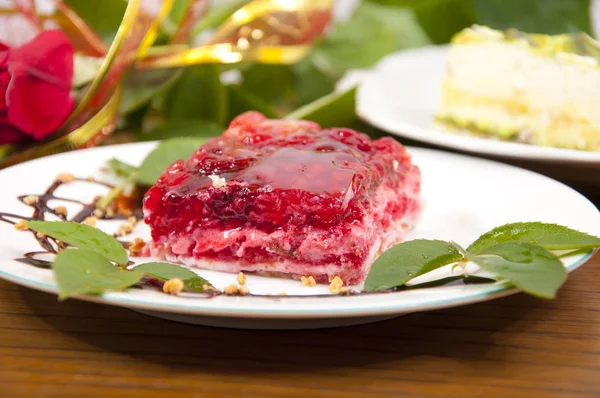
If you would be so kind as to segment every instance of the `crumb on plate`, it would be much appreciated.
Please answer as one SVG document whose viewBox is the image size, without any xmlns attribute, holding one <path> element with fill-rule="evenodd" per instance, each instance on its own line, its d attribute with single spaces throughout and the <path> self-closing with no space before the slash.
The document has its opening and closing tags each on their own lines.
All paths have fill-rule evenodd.
<svg viewBox="0 0 600 398">
<path fill-rule="evenodd" d="M 39 197 L 34 195 L 28 195 L 23 198 L 23 202 L 28 205 L 32 205 L 38 202 L 39 201 Z"/>
<path fill-rule="evenodd" d="M 29 230 L 29 228 L 26 221 L 24 220 L 22 220 L 14 224 L 14 228 L 18 230 L 25 231 Z"/>
<path fill-rule="evenodd" d="M 63 217 L 67 217 L 68 213 L 67 208 L 64 206 L 58 206 L 54 209 L 56 213 L 63 216 Z"/>
<path fill-rule="evenodd" d="M 332 294 L 337 294 L 341 293 L 343 284 L 343 280 L 338 276 L 336 276 L 331 280 L 330 284 L 329 289 Z"/>
<path fill-rule="evenodd" d="M 237 280 L 239 285 L 245 285 L 246 281 L 246 277 L 244 273 L 243 272 L 239 272 L 237 276 Z"/>
<path fill-rule="evenodd" d="M 92 216 L 85 218 L 82 223 L 83 224 L 90 225 L 88 226 L 96 227 L 97 223 L 97 218 L 93 216 Z"/>
<path fill-rule="evenodd" d="M 182 291 L 184 286 L 184 282 L 179 278 L 172 278 L 164 283 L 163 287 L 163 291 L 166 293 L 173 295 L 178 295 Z"/>
<path fill-rule="evenodd" d="M 234 284 L 230 284 L 224 288 L 224 293 L 227 295 L 236 295 L 239 291 L 238 287 Z"/>
<path fill-rule="evenodd" d="M 302 286 L 314 286 L 316 285 L 316 281 L 313 276 L 307 276 L 309 277 L 303 276 L 301 276 L 301 280 Z"/>
<path fill-rule="evenodd" d="M 142 250 L 146 245 L 146 243 L 143 239 L 139 238 L 135 238 L 133 244 L 130 246 L 129 251 L 131 256 L 136 256 L 140 254 Z"/>
<path fill-rule="evenodd" d="M 75 181 L 75 177 L 73 174 L 69 173 L 59 173 L 56 177 L 56 181 L 63 183 L 68 183 L 73 181 L 74 179 Z"/>
</svg>

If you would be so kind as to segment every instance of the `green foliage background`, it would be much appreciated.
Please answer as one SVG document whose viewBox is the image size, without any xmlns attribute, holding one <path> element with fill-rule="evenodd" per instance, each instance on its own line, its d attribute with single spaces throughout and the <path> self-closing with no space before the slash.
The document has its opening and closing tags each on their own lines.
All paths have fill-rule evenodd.
<svg viewBox="0 0 600 398">
<path fill-rule="evenodd" d="M 233 66 L 215 65 L 202 65 L 179 69 L 131 72 L 127 75 L 122 110 L 124 115 L 120 127 L 135 134 L 134 139 L 144 140 L 170 138 L 178 136 L 209 136 L 217 134 L 235 116 L 247 110 L 258 110 L 271 117 L 281 117 L 298 108 L 332 92 L 336 81 L 349 69 L 370 67 L 385 55 L 399 50 L 435 44 L 447 43 L 456 32 L 475 23 L 501 29 L 515 28 L 525 31 L 551 34 L 581 31 L 591 33 L 590 0 L 364 0 L 348 21 L 335 24 L 331 32 L 319 41 L 310 55 L 298 64 L 290 66 L 247 64 Z M 66 0 L 68 4 L 78 12 L 108 43 L 113 38 L 125 6 L 125 0 L 104 0 L 100 11 L 99 2 L 84 0 Z M 213 7 L 194 29 L 195 34 L 211 31 L 248 0 L 238 0 Z M 168 20 L 163 23 L 160 41 L 164 41 L 172 32 L 182 14 L 184 0 L 177 0 Z M 346 98 L 344 103 L 350 105 L 345 108 L 337 106 L 335 112 L 349 115 L 344 118 L 339 115 L 332 119 L 347 125 L 354 125 L 353 103 Z M 222 83 L 222 72 L 238 73 L 239 81 L 229 84 Z"/>
</svg>

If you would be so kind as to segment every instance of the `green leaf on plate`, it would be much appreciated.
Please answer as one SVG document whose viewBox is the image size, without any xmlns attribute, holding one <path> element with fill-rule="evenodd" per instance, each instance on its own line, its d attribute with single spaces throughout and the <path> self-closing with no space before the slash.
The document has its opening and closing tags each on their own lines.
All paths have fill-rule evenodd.
<svg viewBox="0 0 600 398">
<path fill-rule="evenodd" d="M 137 171 L 137 168 L 116 158 L 111 158 L 107 163 L 108 167 L 117 175 L 121 177 L 128 177 Z"/>
<path fill-rule="evenodd" d="M 181 137 L 186 137 L 207 138 L 217 136 L 223 132 L 224 128 L 217 124 L 195 119 L 170 119 L 165 123 L 152 129 L 149 133 L 140 135 L 140 139 L 143 141 L 147 141 L 162 140 Z"/>
<path fill-rule="evenodd" d="M 125 266 L 128 262 L 128 256 L 126 251 L 118 240 L 96 228 L 87 225 L 74 222 L 50 221 L 27 221 L 28 228 L 54 238 L 73 246 L 95 252 L 110 260 Z"/>
<path fill-rule="evenodd" d="M 409 280 L 443 266 L 460 261 L 463 257 L 453 246 L 451 243 L 438 240 L 414 240 L 398 244 L 389 249 L 379 256 L 372 266 L 365 281 L 364 291 L 378 291 L 400 286 L 404 285 Z"/>
<path fill-rule="evenodd" d="M 167 119 L 196 119 L 215 123 L 221 126 L 225 124 L 228 112 L 227 90 L 220 80 L 220 70 L 219 65 L 196 65 L 198 66 L 189 67 L 173 87 L 168 94 L 166 102 L 166 115 Z"/>
<path fill-rule="evenodd" d="M 477 15 L 479 24 L 486 25 L 496 29 L 509 29 L 514 28 L 524 32 L 552 34 L 584 32 L 591 33 L 590 0 L 473 0 L 473 6 Z"/>
<path fill-rule="evenodd" d="M 467 254 L 468 259 L 482 268 L 499 276 L 509 281 L 517 287 L 530 294 L 542 298 L 554 298 L 558 289 L 563 285 L 567 278 L 567 271 L 558 257 L 541 246 L 520 242 L 506 242 L 486 249 L 478 255 Z"/>
<path fill-rule="evenodd" d="M 166 263 L 153 262 L 139 265 L 134 268 L 137 271 L 141 271 L 148 275 L 164 282 L 174 278 L 180 278 L 184 283 L 184 290 L 196 292 L 203 292 L 206 285 L 211 286 L 209 282 L 195 273 L 183 267 L 174 264 Z"/>
<path fill-rule="evenodd" d="M 343 92 L 335 92 L 319 99 L 296 110 L 285 116 L 286 119 L 295 120 L 303 119 L 304 120 L 310 120 L 318 123 L 323 127 L 337 127 L 348 126 L 356 120 L 356 92 L 357 88 L 354 87 Z"/>
<path fill-rule="evenodd" d="M 432 43 L 420 26 L 412 10 L 405 8 L 381 5 L 374 3 L 362 2 L 355 11 L 352 17 L 347 22 L 336 25 L 332 32 L 328 35 L 317 45 L 312 56 L 316 66 L 333 75 L 339 77 L 348 69 L 370 67 L 386 55 L 398 50 L 424 46 Z"/>
<path fill-rule="evenodd" d="M 498 227 L 484 234 L 468 247 L 467 251 L 474 254 L 479 254 L 488 248 L 504 242 L 520 242 L 538 245 L 550 250 L 568 250 L 591 249 L 600 247 L 600 238 L 559 225 L 536 222 L 520 222 L 518 223 L 513 223 Z"/>
<path fill-rule="evenodd" d="M 100 1 L 80 0 L 63 0 L 64 3 L 76 12 L 79 17 L 92 27 L 107 44 L 111 44 L 120 25 L 127 6 L 127 1 L 123 0 L 104 0 Z"/>
<path fill-rule="evenodd" d="M 174 162 L 181 159 L 185 160 L 205 142 L 204 138 L 181 137 L 183 138 L 175 138 L 163 141 L 146 157 L 138 169 L 137 178 L 138 182 L 147 185 L 153 185 L 160 176 L 164 170 Z"/>
<path fill-rule="evenodd" d="M 63 300 L 76 295 L 87 294 L 100 294 L 110 290 L 123 290 L 137 283 L 145 275 L 140 271 L 128 271 L 115 266 L 102 255 L 93 250 L 81 249 L 65 249 L 58 254 L 53 263 L 53 271 L 57 282 L 59 293 L 59 300 Z"/>
</svg>

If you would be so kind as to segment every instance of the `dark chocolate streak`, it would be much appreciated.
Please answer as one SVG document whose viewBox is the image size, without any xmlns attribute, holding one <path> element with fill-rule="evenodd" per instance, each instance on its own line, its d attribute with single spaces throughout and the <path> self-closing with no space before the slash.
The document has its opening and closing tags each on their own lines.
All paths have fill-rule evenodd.
<svg viewBox="0 0 600 398">
<path fill-rule="evenodd" d="M 44 221 L 46 213 L 52 213 L 63 221 L 80 222 L 93 215 L 96 205 L 95 201 L 91 203 L 85 203 L 78 200 L 60 197 L 54 194 L 57 189 L 65 183 L 55 180 L 43 194 L 37 195 L 38 199 L 35 203 L 27 205 L 34 209 L 32 216 L 28 217 L 6 212 L 0 212 L 0 221 L 14 225 L 21 220 L 29 221 L 33 220 Z M 57 254 L 59 248 L 64 249 L 67 245 L 53 238 L 38 234 L 34 231 L 30 231 L 43 250 L 25 253 L 22 258 L 15 259 L 15 261 L 43 269 L 51 269 L 52 262 L 36 258 L 40 256 Z M 495 282 L 491 279 L 468 276 L 464 277 L 457 276 L 418 285 L 400 287 L 376 292 L 350 291 L 344 294 L 348 296 L 388 293 L 420 288 L 460 284 L 470 284 Z M 60 214 L 47 203 L 52 200 L 63 201 L 83 205 L 82 209 L 70 219 Z M 277 301 L 284 298 L 329 297 L 336 297 L 337 295 L 326 294 L 304 295 L 288 295 L 284 296 L 249 294 L 248 297 L 266 297 Z M 187 294 L 181 298 L 206 299 L 225 294 L 218 291 L 211 291 L 205 293 Z M 162 289 L 162 283 L 152 278 L 143 278 L 137 287 L 149 287 L 157 289 Z M 104 186 L 109 189 L 115 188 L 110 184 L 88 179 L 76 178 L 75 180 Z M 108 220 L 114 220 L 127 219 L 128 217 L 115 213 L 110 217 L 105 214 L 101 219 Z M 137 207 L 131 210 L 138 219 L 142 219 L 142 210 L 139 203 Z M 24 198 L 31 195 L 23 195 L 16 198 L 26 205 Z M 132 243 L 120 241 L 126 249 Z"/>
</svg>

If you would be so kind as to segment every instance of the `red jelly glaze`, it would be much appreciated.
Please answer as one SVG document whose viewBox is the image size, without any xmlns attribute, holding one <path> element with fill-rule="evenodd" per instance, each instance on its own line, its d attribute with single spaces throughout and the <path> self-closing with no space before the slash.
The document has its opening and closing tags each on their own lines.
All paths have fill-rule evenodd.
<svg viewBox="0 0 600 398">
<path fill-rule="evenodd" d="M 218 228 L 223 230 L 248 227 L 270 232 L 277 230 L 298 231 L 308 228 L 325 230 L 333 228 L 347 228 L 362 221 L 364 214 L 371 208 L 372 194 L 383 183 L 395 189 L 403 182 L 403 175 L 414 168 L 403 146 L 391 138 L 387 137 L 373 141 L 366 135 L 350 129 L 335 128 L 323 129 L 316 123 L 303 121 L 270 120 L 258 112 L 249 112 L 236 117 L 222 136 L 210 140 L 186 161 L 177 161 L 166 170 L 144 197 L 145 222 L 151 226 L 153 241 L 160 242 L 169 236 L 192 232 L 198 228 Z M 387 210 L 395 220 L 407 211 L 403 203 L 393 203 Z M 228 181 L 224 187 L 215 187 L 209 175 L 215 175 Z M 213 253 L 213 257 L 220 258 L 223 254 Z"/>
</svg>

